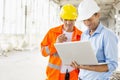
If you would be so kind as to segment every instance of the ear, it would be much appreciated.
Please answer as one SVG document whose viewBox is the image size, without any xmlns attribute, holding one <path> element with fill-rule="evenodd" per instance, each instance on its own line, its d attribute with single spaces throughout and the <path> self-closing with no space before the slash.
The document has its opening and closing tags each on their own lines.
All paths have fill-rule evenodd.
<svg viewBox="0 0 120 80">
<path fill-rule="evenodd" d="M 63 19 L 61 18 L 60 19 L 63 23 Z"/>
<path fill-rule="evenodd" d="M 99 18 L 101 17 L 100 12 L 97 13 L 97 14 L 98 19 Z"/>
</svg>

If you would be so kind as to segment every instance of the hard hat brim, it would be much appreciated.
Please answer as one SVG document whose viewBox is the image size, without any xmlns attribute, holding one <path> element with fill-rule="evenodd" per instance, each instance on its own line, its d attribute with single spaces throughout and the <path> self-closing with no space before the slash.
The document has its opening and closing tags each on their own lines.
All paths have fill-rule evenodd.
<svg viewBox="0 0 120 80">
<path fill-rule="evenodd" d="M 97 10 L 95 11 L 86 12 L 89 14 L 85 14 L 81 12 L 78 16 L 78 20 L 81 21 L 88 19 L 94 15 L 94 14 L 99 12 L 100 10 L 100 8 L 97 8 L 99 9 L 95 9 Z"/>
</svg>

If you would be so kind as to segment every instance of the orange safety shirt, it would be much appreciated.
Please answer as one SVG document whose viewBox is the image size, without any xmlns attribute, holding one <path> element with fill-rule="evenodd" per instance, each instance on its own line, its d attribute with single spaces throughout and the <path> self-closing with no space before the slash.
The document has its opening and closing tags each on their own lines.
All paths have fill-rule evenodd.
<svg viewBox="0 0 120 80">
<path fill-rule="evenodd" d="M 63 33 L 63 25 L 61 25 L 56 27 L 55 27 L 49 30 L 47 34 L 45 36 L 41 43 L 41 49 L 42 55 L 46 57 L 49 56 L 49 61 L 46 71 L 47 76 L 47 80 L 64 80 L 65 75 L 64 73 L 60 73 L 60 68 L 62 63 L 60 58 L 54 46 L 54 42 L 55 43 L 58 36 Z M 74 26 L 74 30 L 72 36 L 72 40 L 70 41 L 79 41 L 81 37 L 82 32 Z M 70 80 L 78 80 L 78 70 L 76 69 L 70 72 Z"/>
</svg>

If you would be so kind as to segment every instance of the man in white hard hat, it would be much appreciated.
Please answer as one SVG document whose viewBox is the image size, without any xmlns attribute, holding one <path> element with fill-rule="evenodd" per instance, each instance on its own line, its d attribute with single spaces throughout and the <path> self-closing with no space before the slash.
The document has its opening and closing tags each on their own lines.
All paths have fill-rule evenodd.
<svg viewBox="0 0 120 80">
<path fill-rule="evenodd" d="M 115 69 L 117 68 L 118 64 L 118 47 L 117 49 L 118 40 L 116 36 L 112 31 L 108 30 L 105 26 L 100 23 L 100 9 L 96 2 L 93 0 L 83 0 L 79 5 L 78 9 L 79 15 L 78 19 L 82 21 L 86 25 L 88 29 L 83 33 L 81 39 L 82 41 L 87 40 L 89 40 L 91 43 L 95 52 L 98 62 L 101 63 L 105 62 L 107 64 L 97 65 L 88 65 L 90 66 L 86 65 L 87 66 L 83 65 L 80 65 L 75 62 L 72 63 L 72 66 L 76 68 L 79 68 L 80 70 L 79 76 L 80 80 L 110 80 L 110 77 Z M 88 54 L 89 56 L 89 51 Z"/>
</svg>

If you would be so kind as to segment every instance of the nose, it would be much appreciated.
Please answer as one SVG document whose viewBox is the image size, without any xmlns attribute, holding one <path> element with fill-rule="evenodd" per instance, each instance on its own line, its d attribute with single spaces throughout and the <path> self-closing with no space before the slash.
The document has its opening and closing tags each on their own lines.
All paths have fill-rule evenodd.
<svg viewBox="0 0 120 80">
<path fill-rule="evenodd" d="M 71 24 L 71 21 L 66 21 L 67 24 Z"/>
</svg>

